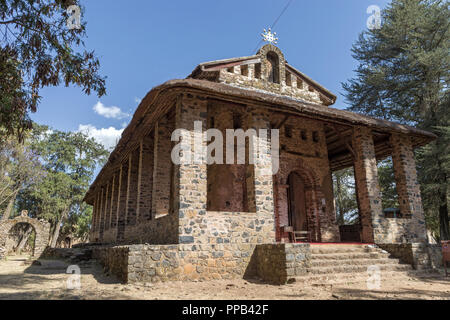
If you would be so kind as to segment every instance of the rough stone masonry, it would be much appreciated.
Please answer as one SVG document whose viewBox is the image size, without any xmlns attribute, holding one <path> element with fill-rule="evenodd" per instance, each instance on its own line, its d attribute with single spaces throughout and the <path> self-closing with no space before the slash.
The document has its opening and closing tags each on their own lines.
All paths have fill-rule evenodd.
<svg viewBox="0 0 450 320">
<path fill-rule="evenodd" d="M 112 154 L 85 197 L 85 201 L 94 207 L 90 242 L 105 246 L 96 250 L 97 257 L 127 281 L 156 281 L 210 279 L 223 279 L 251 274 L 268 274 L 267 270 L 277 270 L 281 273 L 302 268 L 308 256 L 307 252 L 294 254 L 306 258 L 294 266 L 280 262 L 291 258 L 292 231 L 308 234 L 308 241 L 318 243 L 337 243 L 342 241 L 336 219 L 333 193 L 332 172 L 354 166 L 360 219 L 360 242 L 368 244 L 379 244 L 393 251 L 427 246 L 424 217 L 416 171 L 413 150 L 435 140 L 434 134 L 411 127 L 331 108 L 337 97 L 319 84 L 288 64 L 279 48 L 268 43 L 255 55 L 200 64 L 187 79 L 169 81 L 151 90 L 143 100 Z M 272 161 L 260 162 L 229 165 L 197 163 L 175 165 L 170 158 L 175 143 L 170 139 L 174 130 L 182 128 L 187 139 L 194 137 L 194 122 L 200 122 L 203 130 L 214 129 L 224 132 L 228 129 L 278 129 L 280 133 L 279 171 L 272 176 L 261 173 L 272 169 Z M 384 216 L 378 183 L 377 162 L 389 156 L 393 157 L 401 216 L 394 218 Z M 253 152 L 255 159 L 262 156 L 258 148 L 251 148 L 249 140 L 246 144 L 246 153 Z M 412 259 L 423 265 L 429 264 L 429 259 Z M 202 147 L 206 147 L 208 142 L 201 140 Z M 281 276 L 275 271 L 273 278 Z M 258 136 L 253 143 L 260 143 Z"/>
</svg>

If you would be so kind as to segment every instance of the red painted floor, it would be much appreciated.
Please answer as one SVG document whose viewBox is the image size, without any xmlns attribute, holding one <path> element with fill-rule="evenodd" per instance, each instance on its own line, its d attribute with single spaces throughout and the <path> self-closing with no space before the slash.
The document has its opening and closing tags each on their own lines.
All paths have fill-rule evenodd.
<svg viewBox="0 0 450 320">
<path fill-rule="evenodd" d="M 314 245 L 359 245 L 363 246 L 368 245 L 374 245 L 374 243 L 309 243 L 307 244 Z M 307 243 L 305 242 L 296 242 L 299 243 Z"/>
</svg>

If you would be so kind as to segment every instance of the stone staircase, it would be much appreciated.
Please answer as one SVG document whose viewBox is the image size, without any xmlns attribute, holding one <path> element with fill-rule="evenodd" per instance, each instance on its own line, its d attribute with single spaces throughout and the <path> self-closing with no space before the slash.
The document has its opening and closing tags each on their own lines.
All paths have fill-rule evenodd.
<svg viewBox="0 0 450 320">
<path fill-rule="evenodd" d="M 302 282 L 310 284 L 335 284 L 365 282 L 369 279 L 369 266 L 375 266 L 379 267 L 381 280 L 386 279 L 394 279 L 408 276 L 418 273 L 408 264 L 403 264 L 397 259 L 390 257 L 390 254 L 375 246 L 371 245 L 351 245 L 341 244 L 337 245 L 328 244 L 324 245 L 311 245 L 311 254 L 309 267 L 305 269 L 304 275 L 296 276 L 294 278 L 296 282 Z"/>
</svg>

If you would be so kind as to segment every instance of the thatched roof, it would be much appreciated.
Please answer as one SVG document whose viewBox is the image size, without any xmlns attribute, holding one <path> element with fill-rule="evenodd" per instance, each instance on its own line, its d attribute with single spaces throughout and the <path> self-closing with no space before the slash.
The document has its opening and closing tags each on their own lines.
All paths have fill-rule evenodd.
<svg viewBox="0 0 450 320">
<path fill-rule="evenodd" d="M 84 200 L 89 203 L 93 202 L 93 191 L 103 183 L 129 154 L 138 146 L 140 140 L 151 128 L 158 119 L 174 107 L 176 98 L 180 93 L 188 92 L 226 101 L 247 105 L 258 105 L 269 109 L 276 113 L 301 116 L 315 119 L 343 127 L 364 126 L 371 128 L 379 136 L 376 140 L 377 157 L 382 157 L 389 154 L 389 148 L 384 146 L 387 136 L 392 132 L 397 132 L 409 135 L 415 148 L 426 145 L 437 138 L 434 134 L 413 127 L 379 119 L 369 117 L 351 112 L 323 106 L 259 90 L 236 87 L 232 85 L 197 79 L 186 79 L 182 80 L 172 80 L 154 88 L 146 96 L 140 104 L 129 126 L 125 129 L 119 142 L 105 165 L 90 188 Z M 348 166 L 349 160 L 344 149 L 336 148 L 335 153 L 336 160 L 332 165 L 332 169 Z M 330 162 L 332 162 L 333 155 L 330 155 Z"/>
</svg>

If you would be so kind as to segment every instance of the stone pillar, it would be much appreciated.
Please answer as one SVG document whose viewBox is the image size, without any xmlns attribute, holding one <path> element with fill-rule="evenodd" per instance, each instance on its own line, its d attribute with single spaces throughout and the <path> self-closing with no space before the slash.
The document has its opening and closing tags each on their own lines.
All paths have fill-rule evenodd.
<svg viewBox="0 0 450 320">
<path fill-rule="evenodd" d="M 110 189 L 111 189 L 110 182 L 108 182 L 106 187 L 105 200 L 104 219 L 104 224 L 103 226 L 104 232 L 108 230 L 109 230 L 109 223 L 108 223 L 110 219 L 109 215 L 110 213 L 110 204 L 111 200 Z"/>
<path fill-rule="evenodd" d="M 128 161 L 121 165 L 120 176 L 120 191 L 118 207 L 118 212 L 117 235 L 117 242 L 123 242 L 124 240 L 126 224 L 127 210 L 128 190 L 128 186 L 129 166 Z"/>
<path fill-rule="evenodd" d="M 92 213 L 91 227 L 90 234 L 90 242 L 95 242 L 95 229 L 96 223 L 95 223 L 97 207 L 98 207 L 97 202 L 97 198 L 95 195 L 94 201 Z"/>
<path fill-rule="evenodd" d="M 152 191 L 152 218 L 164 216 L 169 214 L 171 181 L 172 166 L 171 153 L 172 149 L 171 136 L 174 129 L 173 124 L 165 115 L 155 127 L 154 150 L 153 190 Z"/>
<path fill-rule="evenodd" d="M 116 186 L 115 177 L 117 175 L 113 174 L 111 185 L 110 200 L 110 209 L 108 225 L 108 229 L 112 229 L 113 225 L 113 220 L 115 204 L 116 203 L 115 198 L 115 184 Z"/>
<path fill-rule="evenodd" d="M 100 222 L 101 203 L 101 199 L 100 194 L 101 196 L 101 191 L 102 190 L 98 191 L 96 196 L 97 200 L 97 208 L 95 216 L 95 238 L 97 239 L 99 238 Z"/>
<path fill-rule="evenodd" d="M 113 230 L 117 230 L 117 219 L 119 196 L 119 189 L 120 173 L 120 169 L 119 172 L 115 172 L 113 176 L 113 193 L 111 209 L 112 209 L 111 224 L 111 229 Z"/>
<path fill-rule="evenodd" d="M 207 127 L 207 99 L 200 97 L 196 97 L 189 94 L 183 94 L 178 100 L 176 110 L 176 128 L 185 130 L 183 138 L 192 142 L 191 147 L 192 152 L 194 155 L 194 143 L 199 150 L 199 155 L 204 157 L 204 161 L 193 161 L 188 164 L 175 165 L 174 175 L 173 202 L 172 207 L 175 213 L 179 215 L 179 242 L 183 244 L 190 243 L 208 243 L 207 228 L 206 212 L 207 204 L 207 178 L 206 149 L 206 139 L 202 139 L 202 135 L 195 135 L 195 122 L 200 122 L 204 132 Z"/>
<path fill-rule="evenodd" d="M 372 133 L 370 129 L 366 127 L 355 127 L 353 137 L 353 146 L 356 157 L 354 164 L 355 177 L 357 188 L 357 195 L 360 206 L 360 217 L 362 228 L 362 242 L 369 243 L 383 241 L 382 230 L 382 206 L 380 189 L 378 179 L 377 164 Z"/>
<path fill-rule="evenodd" d="M 421 193 L 419 183 L 417 177 L 416 165 L 411 138 L 408 136 L 395 133 L 391 135 L 392 155 L 400 210 L 404 218 L 411 218 L 406 224 L 405 232 L 406 240 L 411 243 L 423 243 L 427 242 L 426 230 L 424 214 L 421 198 Z"/>
<path fill-rule="evenodd" d="M 151 220 L 152 216 L 152 202 L 153 180 L 154 158 L 154 135 L 150 134 L 141 141 L 141 154 L 140 177 L 139 199 L 138 201 L 139 205 L 138 220 L 143 222 Z"/>
<path fill-rule="evenodd" d="M 127 225 L 136 225 L 137 210 L 138 202 L 138 185 L 139 179 L 138 175 L 139 171 L 140 151 L 140 148 L 138 148 L 130 155 L 129 160 L 129 169 L 128 192 L 128 200 L 127 205 L 128 203 L 127 218 Z"/>
<path fill-rule="evenodd" d="M 99 237 L 100 243 L 103 239 L 104 225 L 104 217 L 105 201 L 104 197 L 105 193 L 105 191 L 104 187 L 101 187 L 100 194 L 100 202 L 99 221 Z"/>
<path fill-rule="evenodd" d="M 139 218 L 140 212 L 140 204 L 141 192 L 142 176 L 142 172 L 143 152 L 143 141 L 141 140 L 139 145 L 138 152 L 138 164 L 137 185 L 137 192 L 136 213 L 136 223 L 137 225 L 140 220 L 140 216 Z"/>
<path fill-rule="evenodd" d="M 249 211 L 253 209 L 258 217 L 265 220 L 265 224 L 271 226 L 269 233 L 264 235 L 264 239 L 269 239 L 274 242 L 276 241 L 275 234 L 275 222 L 274 199 L 273 183 L 271 139 L 270 113 L 263 109 L 255 108 L 249 109 L 248 115 L 246 121 L 247 125 L 247 129 L 255 129 L 257 133 L 257 137 L 253 141 L 253 148 L 247 150 L 253 150 L 254 165 L 248 165 L 247 184 L 247 188 Z"/>
</svg>

